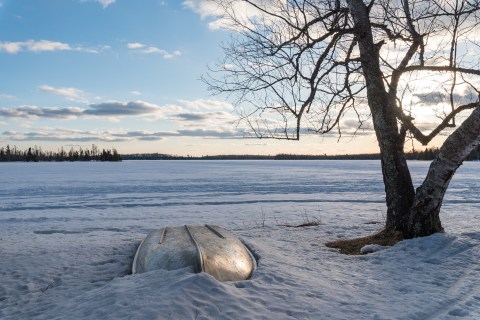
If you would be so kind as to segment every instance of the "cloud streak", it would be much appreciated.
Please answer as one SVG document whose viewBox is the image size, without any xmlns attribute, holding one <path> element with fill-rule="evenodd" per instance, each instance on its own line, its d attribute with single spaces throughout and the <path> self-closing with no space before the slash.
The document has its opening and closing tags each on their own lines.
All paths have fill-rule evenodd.
<svg viewBox="0 0 480 320">
<path fill-rule="evenodd" d="M 13 107 L 0 108 L 0 116 L 8 118 L 43 118 L 68 119 L 86 117 L 118 117 L 141 116 L 148 116 L 167 117 L 172 120 L 191 122 L 212 122 L 217 121 L 230 122 L 237 118 L 230 113 L 222 110 L 221 106 L 230 109 L 230 104 L 220 101 L 214 101 L 204 102 L 207 100 L 190 101 L 182 100 L 182 104 L 188 108 L 177 105 L 159 105 L 139 100 L 135 101 L 110 101 L 99 103 L 89 104 L 87 108 L 73 107 L 41 107 L 33 105 L 24 105 Z M 56 88 L 47 85 L 43 85 L 39 88 L 45 92 L 65 97 L 72 101 L 82 101 L 86 100 L 84 97 L 85 93 L 79 89 L 69 87 L 63 88 Z"/>
<path fill-rule="evenodd" d="M 204 19 L 211 16 L 218 16 L 222 13 L 218 7 L 218 5 L 201 0 L 186 0 L 182 3 L 184 7 L 189 9 L 200 15 L 202 19 Z"/>
<path fill-rule="evenodd" d="M 0 52 L 5 52 L 9 54 L 15 54 L 22 51 L 35 52 L 47 52 L 73 50 L 69 44 L 61 42 L 45 40 L 41 40 L 37 41 L 33 40 L 29 40 L 21 42 L 0 42 Z"/>
<path fill-rule="evenodd" d="M 34 130 L 25 132 L 13 131 L 5 131 L 1 133 L 0 137 L 10 141 L 50 141 L 54 142 L 58 141 L 73 142 L 93 142 L 97 141 L 108 142 L 122 142 L 145 141 L 158 141 L 167 138 L 180 138 L 184 137 L 203 138 L 238 139 L 245 137 L 242 131 L 230 130 L 205 130 L 201 129 L 191 130 L 184 130 L 159 132 L 143 131 L 121 131 L 117 130 L 107 131 L 82 130 L 63 128 L 34 128 Z"/>
<path fill-rule="evenodd" d="M 110 49 L 110 46 L 100 46 L 91 48 L 79 46 L 74 47 L 67 43 L 55 41 L 45 40 L 26 40 L 28 41 L 6 42 L 0 42 L 0 53 L 15 54 L 22 52 L 42 53 L 43 52 L 69 51 L 73 51 L 91 53 L 97 54 L 105 50 Z"/>
<path fill-rule="evenodd" d="M 232 104 L 226 101 L 207 99 L 199 99 L 191 101 L 189 100 L 184 100 L 180 99 L 179 102 L 184 105 L 192 109 L 199 110 L 199 111 L 208 110 L 232 111 L 234 108 Z"/>
<path fill-rule="evenodd" d="M 128 49 L 140 49 L 145 47 L 145 45 L 141 43 L 136 42 L 134 43 L 128 43 L 127 46 Z"/>
<path fill-rule="evenodd" d="M 420 103 L 426 106 L 431 106 L 438 105 L 444 103 L 449 103 L 450 96 L 448 91 L 433 91 L 431 92 L 416 94 L 413 95 L 418 99 Z M 458 104 L 467 104 L 476 101 L 478 98 L 478 93 L 472 89 L 468 88 L 461 93 L 454 93 L 452 97 L 454 102 Z"/>
<path fill-rule="evenodd" d="M 142 101 L 119 102 L 114 101 L 95 104 L 90 104 L 87 109 L 75 107 L 41 107 L 29 105 L 7 108 L 0 108 L 0 116 L 8 118 L 19 118 L 34 119 L 39 118 L 62 119 L 72 119 L 86 117 L 120 117 L 133 116 L 156 115 L 164 114 L 167 111 L 172 111 L 169 106 L 164 106 L 164 107 Z"/>
<path fill-rule="evenodd" d="M 112 4 L 116 2 L 116 0 L 80 0 L 80 2 L 86 2 L 91 1 L 96 2 L 100 4 L 105 8 Z"/>
<path fill-rule="evenodd" d="M 136 116 L 153 114 L 162 113 L 162 107 L 160 106 L 142 101 L 118 102 L 114 101 L 112 102 L 106 102 L 98 104 L 93 104 L 89 105 L 90 109 L 85 110 L 84 113 L 86 115 L 115 117 L 118 116 Z"/>
<path fill-rule="evenodd" d="M 185 0 L 181 3 L 185 8 L 189 9 L 201 16 L 202 21 L 203 20 L 208 18 L 214 20 L 208 23 L 209 30 L 228 29 L 235 28 L 226 16 L 229 15 L 225 12 L 225 8 L 211 1 L 205 0 Z M 231 10 L 230 14 L 234 13 L 237 18 L 246 20 L 247 22 L 249 18 L 253 18 L 257 16 L 262 16 L 262 12 L 252 6 L 240 1 L 237 1 L 228 6 Z"/>
<path fill-rule="evenodd" d="M 105 8 L 110 5 L 116 2 L 116 0 L 97 0 L 97 2 L 98 2 Z"/>
<path fill-rule="evenodd" d="M 182 113 L 177 113 L 173 115 L 175 119 L 183 121 L 206 122 L 206 121 L 219 120 L 232 120 L 232 115 L 228 113 L 224 112 L 180 112 Z"/>
<path fill-rule="evenodd" d="M 87 103 L 89 102 L 86 96 L 85 92 L 79 89 L 71 87 L 56 88 L 48 85 L 42 85 L 39 87 L 41 91 L 48 93 L 65 97 L 67 100 L 76 102 Z"/>
<path fill-rule="evenodd" d="M 16 107 L 12 108 L 0 108 L 0 116 L 7 118 L 16 118 L 35 119 L 39 118 L 62 119 L 74 119 L 82 115 L 84 111 L 83 109 L 74 107 L 58 108 L 60 107 L 42 107 L 26 105 Z"/>
<path fill-rule="evenodd" d="M 36 130 L 28 132 L 6 131 L 1 134 L 2 137 L 11 141 L 41 141 L 62 142 L 66 141 L 71 142 L 91 142 L 95 141 L 110 142 L 115 142 L 130 141 L 131 139 L 119 137 L 116 137 L 109 132 L 105 131 L 91 131 L 61 128 L 34 128 Z"/>
<path fill-rule="evenodd" d="M 4 108 L 0 107 L 0 118 L 12 118 L 38 120 L 43 119 L 66 120 L 88 118 L 105 118 L 111 120 L 132 117 L 137 117 L 145 121 L 158 120 L 168 121 L 177 127 L 171 131 L 130 131 L 126 130 L 98 131 L 89 131 L 69 129 L 45 128 L 37 128 L 27 127 L 24 132 L 5 131 L 1 134 L 0 138 L 15 141 L 93 141 L 107 141 L 111 142 L 134 141 L 155 141 L 170 138 L 179 138 L 184 137 L 218 139 L 233 139 L 242 138 L 246 135 L 244 129 L 235 127 L 236 117 L 231 113 L 221 110 L 221 106 L 232 106 L 225 102 L 210 100 L 203 100 L 189 101 L 185 100 L 179 105 L 158 105 L 142 101 L 112 101 L 90 104 L 86 107 L 41 107 L 33 105 L 26 105 Z M 67 97 L 77 97 L 84 92 L 74 88 L 56 88 L 44 85 L 41 89 L 47 92 Z M 164 122 L 159 122 L 159 125 L 164 125 Z"/>
<path fill-rule="evenodd" d="M 160 55 L 165 59 L 170 59 L 181 56 L 182 52 L 178 50 L 176 50 L 172 52 L 152 46 L 148 46 L 142 43 L 137 42 L 127 43 L 127 48 L 133 51 L 134 52 L 146 54 L 156 54 Z"/>
</svg>

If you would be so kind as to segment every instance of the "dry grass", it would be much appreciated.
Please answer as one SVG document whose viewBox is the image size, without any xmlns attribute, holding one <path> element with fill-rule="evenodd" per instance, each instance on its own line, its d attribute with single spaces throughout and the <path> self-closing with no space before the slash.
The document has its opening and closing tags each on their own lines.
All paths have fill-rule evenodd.
<svg viewBox="0 0 480 320">
<path fill-rule="evenodd" d="M 360 249 L 364 246 L 370 244 L 376 244 L 384 246 L 392 246 L 403 239 L 401 233 L 383 230 L 378 233 L 365 237 L 353 239 L 346 239 L 338 240 L 326 243 L 326 246 L 332 248 L 339 249 L 340 253 L 344 254 L 353 255 L 361 255 Z"/>
<path fill-rule="evenodd" d="M 320 221 L 308 221 L 310 222 L 306 222 L 299 224 L 285 224 L 280 226 L 282 226 L 295 228 L 306 227 L 318 226 L 322 224 L 321 223 Z"/>
</svg>

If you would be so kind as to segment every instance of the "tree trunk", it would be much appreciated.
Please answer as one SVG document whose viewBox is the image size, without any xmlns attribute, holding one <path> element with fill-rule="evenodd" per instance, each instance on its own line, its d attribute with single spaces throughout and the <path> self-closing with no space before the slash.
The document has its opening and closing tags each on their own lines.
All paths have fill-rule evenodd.
<svg viewBox="0 0 480 320">
<path fill-rule="evenodd" d="M 382 171 L 385 186 L 387 209 L 386 229 L 403 232 L 408 227 L 408 215 L 414 199 L 415 192 L 403 150 L 404 140 L 404 135 L 399 132 L 393 102 L 386 91 L 379 62 L 378 50 L 373 41 L 372 31 L 367 7 L 362 0 L 349 0 L 348 5 L 354 21 L 356 37 L 358 42 L 362 67 L 366 83 L 368 102 L 372 115 L 374 127 L 379 144 L 381 156 Z"/>
<path fill-rule="evenodd" d="M 408 226 L 404 236 L 410 238 L 430 235 L 443 230 L 439 216 L 440 209 L 443 201 L 444 196 L 451 179 L 458 167 L 462 164 L 464 160 L 480 143 L 480 102 L 477 107 L 467 119 L 463 122 L 461 126 L 450 135 L 444 143 L 436 159 L 431 164 L 426 178 L 423 183 L 417 190 L 412 208 L 409 215 Z"/>
<path fill-rule="evenodd" d="M 446 190 L 454 173 L 468 155 L 480 142 L 480 104 L 464 122 L 444 143 L 437 158 L 431 165 L 425 181 L 415 192 L 403 150 L 404 140 L 404 134 L 398 130 L 394 100 L 390 99 L 385 88 L 379 63 L 378 49 L 374 43 L 368 10 L 363 0 L 348 0 L 349 9 L 354 21 L 356 35 L 359 47 L 361 63 L 366 83 L 368 102 L 372 115 L 373 123 L 380 149 L 383 177 L 385 186 L 387 209 L 386 229 L 390 231 L 400 231 L 404 237 L 409 238 L 429 235 L 443 230 L 440 222 L 439 213 Z"/>
</svg>

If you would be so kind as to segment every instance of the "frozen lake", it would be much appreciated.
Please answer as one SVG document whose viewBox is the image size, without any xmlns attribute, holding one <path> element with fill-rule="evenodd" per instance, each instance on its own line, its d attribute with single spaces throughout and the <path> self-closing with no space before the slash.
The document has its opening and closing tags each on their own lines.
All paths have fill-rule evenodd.
<svg viewBox="0 0 480 320">
<path fill-rule="evenodd" d="M 381 228 L 385 210 L 383 187 L 379 161 L 126 161 L 119 163 L 0 163 L 2 186 L 0 190 L 0 319 L 96 319 L 100 318 L 115 319 L 367 319 L 480 319 L 480 195 L 479 162 L 466 162 L 454 177 L 447 194 L 441 216 L 447 233 L 404 242 L 391 249 L 360 257 L 343 256 L 323 246 L 324 242 L 343 237 L 353 237 L 370 234 Z M 161 271 L 131 276 L 129 271 L 136 247 L 149 231 L 166 226 L 200 223 L 218 224 L 236 233 L 260 255 L 259 268 L 252 280 L 234 283 L 219 283 L 208 275 Z M 421 183 L 430 162 L 409 162 L 416 186 Z M 301 223 L 306 219 L 318 219 L 322 225 L 309 228 L 290 228 L 282 225 Z"/>
<path fill-rule="evenodd" d="M 160 215 L 168 213 L 169 207 L 200 205 L 265 204 L 288 202 L 311 203 L 337 202 L 344 203 L 377 203 L 383 211 L 384 195 L 379 161 L 125 161 L 121 163 L 87 163 L 83 162 L 67 163 L 1 163 L 0 174 L 5 182 L 0 191 L 2 212 L 15 211 L 15 219 L 27 211 L 57 210 L 96 209 L 122 210 L 128 208 L 144 211 L 151 207 Z M 478 175 L 479 163 L 470 162 L 464 164 L 456 174 L 446 199 L 446 203 L 478 203 L 480 198 Z M 425 162 L 409 162 L 417 187 L 424 177 L 429 163 Z"/>
</svg>

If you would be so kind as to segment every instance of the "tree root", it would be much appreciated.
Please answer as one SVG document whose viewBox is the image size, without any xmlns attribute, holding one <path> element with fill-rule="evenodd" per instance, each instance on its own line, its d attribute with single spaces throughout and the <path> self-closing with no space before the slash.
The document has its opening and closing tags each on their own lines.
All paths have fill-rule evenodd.
<svg viewBox="0 0 480 320">
<path fill-rule="evenodd" d="M 352 239 L 344 239 L 328 242 L 325 245 L 330 248 L 340 249 L 339 250 L 340 253 L 350 255 L 360 255 L 362 254 L 360 250 L 363 246 L 370 244 L 376 244 L 384 246 L 392 246 L 403 239 L 403 235 L 399 232 L 388 230 L 383 230 L 373 235 L 364 237 Z"/>
</svg>

